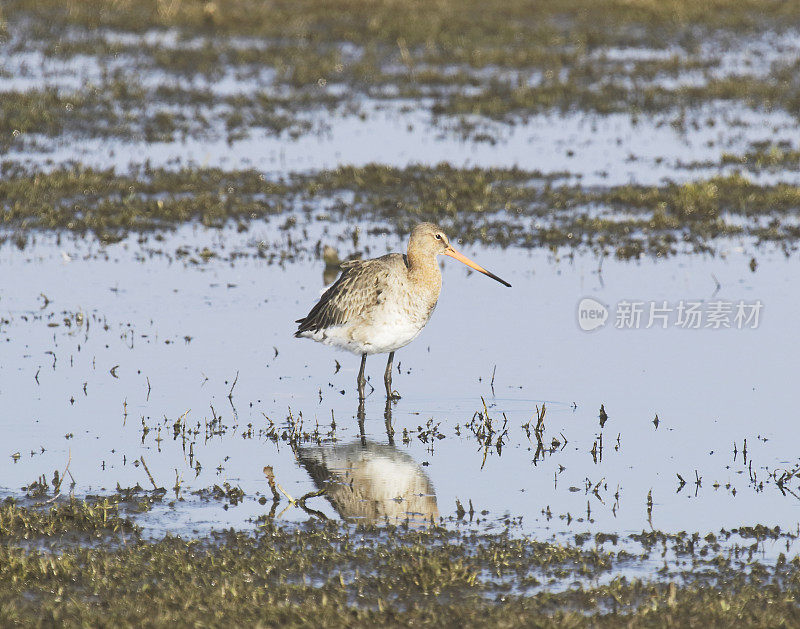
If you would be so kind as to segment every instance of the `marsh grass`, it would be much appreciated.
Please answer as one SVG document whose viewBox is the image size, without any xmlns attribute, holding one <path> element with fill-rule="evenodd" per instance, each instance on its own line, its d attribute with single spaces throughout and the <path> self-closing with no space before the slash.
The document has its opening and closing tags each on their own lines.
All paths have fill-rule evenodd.
<svg viewBox="0 0 800 629">
<path fill-rule="evenodd" d="M 447 165 L 394 168 L 378 165 L 354 167 L 269 179 L 259 172 L 187 168 L 176 170 L 141 168 L 125 174 L 70 165 L 41 174 L 6 162 L 0 169 L 4 175 L 0 185 L 3 212 L 0 222 L 6 233 L 22 239 L 35 230 L 94 234 L 105 242 L 115 242 L 130 233 L 157 232 L 192 222 L 218 228 L 233 223 L 244 227 L 252 221 L 286 214 L 286 230 L 301 230 L 306 220 L 374 222 L 404 235 L 419 221 L 435 221 L 465 240 L 503 246 L 546 247 L 554 250 L 581 247 L 624 258 L 646 255 L 670 255 L 680 250 L 713 251 L 715 239 L 737 236 L 794 247 L 800 235 L 793 225 L 800 206 L 800 188 L 791 184 L 758 185 L 740 173 L 679 184 L 669 183 L 659 186 L 629 185 L 590 189 L 560 182 L 560 176 L 513 169 L 460 169 Z M 206 260 L 218 254 L 210 250 L 198 254 Z M 324 200 L 325 212 L 313 211 Z"/>
<path fill-rule="evenodd" d="M 664 2 L 605 0 L 479 2 L 386 0 L 365 4 L 351 0 L 260 3 L 255 0 L 236 0 L 226 3 L 155 0 L 147 2 L 96 0 L 66 2 L 11 0 L 5 8 L 10 53 L 41 51 L 48 59 L 90 58 L 100 69 L 100 79 L 77 90 L 6 91 L 0 105 L 0 143 L 12 142 L 12 133 L 132 138 L 166 142 L 215 134 L 237 140 L 256 128 L 295 136 L 313 131 L 306 116 L 332 106 L 358 108 L 365 97 L 379 101 L 401 98 L 415 100 L 434 113 L 434 121 L 460 125 L 462 132 L 494 138 L 492 132 L 470 132 L 470 115 L 511 124 L 545 111 L 624 112 L 634 115 L 677 112 L 712 102 L 736 104 L 760 111 L 779 109 L 800 116 L 796 59 L 779 59 L 763 70 L 721 71 L 722 56 L 767 33 L 777 34 L 800 28 L 800 9 L 795 3 L 720 0 L 700 4 L 686 0 Z M 234 75 L 248 87 L 235 96 L 213 95 L 210 88 L 225 75 Z M 175 77 L 206 84 L 206 88 L 175 88 Z M 147 74 L 162 86 L 143 88 L 137 78 Z M 149 40 L 119 39 L 113 35 L 162 35 Z M 636 50 L 666 52 L 653 58 L 637 58 Z M 630 58 L 620 60 L 614 52 L 632 50 Z M 682 81 L 682 77 L 700 73 L 702 80 Z"/>
<path fill-rule="evenodd" d="M 611 576 L 614 570 L 635 565 L 640 559 L 617 547 L 619 535 L 576 536 L 575 544 L 554 544 L 509 534 L 510 529 L 494 533 L 465 528 L 356 527 L 332 522 L 311 521 L 300 525 L 279 525 L 267 518 L 251 532 L 215 532 L 204 538 L 184 539 L 171 536 L 146 541 L 130 521 L 103 514 L 103 503 L 116 503 L 114 496 L 93 504 L 72 501 L 45 509 L 7 504 L 0 510 L 0 619 L 3 624 L 56 624 L 70 626 L 119 624 L 158 626 L 232 623 L 236 624 L 337 626 L 477 623 L 483 626 L 602 626 L 729 625 L 791 626 L 800 619 L 797 603 L 800 561 L 780 555 L 774 566 L 720 551 L 719 538 L 731 532 L 705 536 L 652 532 L 630 537 L 642 545 L 642 558 L 662 554 L 662 548 L 690 560 L 689 566 L 650 581 Z M 119 537 L 126 530 L 131 536 L 100 545 L 71 541 L 30 547 L 30 540 L 50 541 L 70 530 L 74 533 L 102 530 Z M 782 532 L 758 526 L 740 533 L 758 540 L 782 538 Z"/>
</svg>

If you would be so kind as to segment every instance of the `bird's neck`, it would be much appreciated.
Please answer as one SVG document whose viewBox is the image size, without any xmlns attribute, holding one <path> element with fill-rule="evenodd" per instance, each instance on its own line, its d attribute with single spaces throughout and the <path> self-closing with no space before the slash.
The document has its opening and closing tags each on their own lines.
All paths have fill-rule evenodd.
<svg viewBox="0 0 800 629">
<path fill-rule="evenodd" d="M 407 256 L 410 277 L 414 283 L 421 287 L 427 288 L 438 297 L 439 292 L 441 288 L 441 272 L 435 255 L 430 253 L 417 251 L 410 249 Z"/>
</svg>

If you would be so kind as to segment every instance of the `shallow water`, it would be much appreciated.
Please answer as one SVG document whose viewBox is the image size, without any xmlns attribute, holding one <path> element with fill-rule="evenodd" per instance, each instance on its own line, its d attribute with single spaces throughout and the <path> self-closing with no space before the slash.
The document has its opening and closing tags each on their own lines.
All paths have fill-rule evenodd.
<svg viewBox="0 0 800 629">
<path fill-rule="evenodd" d="M 52 143 L 39 137 L 36 148 L 22 142 L 29 136 L 20 139 L 19 152 L 12 146 L 8 156 L 22 163 L 48 168 L 72 161 L 96 168 L 113 167 L 122 173 L 146 159 L 153 167 L 172 167 L 189 164 L 230 169 L 257 168 L 272 176 L 339 167 L 343 164 L 357 166 L 373 163 L 402 167 L 412 164 L 435 165 L 446 161 L 456 167 L 519 168 L 546 173 L 566 173 L 584 186 L 655 185 L 666 180 L 681 182 L 737 170 L 733 165 L 722 169 L 708 166 L 686 168 L 686 164 L 718 161 L 724 152 L 741 154 L 753 143 L 779 138 L 800 147 L 800 133 L 794 119 L 784 112 L 757 113 L 741 107 L 712 106 L 689 115 L 700 127 L 689 132 L 672 127 L 668 116 L 633 119 L 627 114 L 594 115 L 583 112 L 540 114 L 510 126 L 483 121 L 497 138 L 496 142 L 475 142 L 445 129 L 458 126 L 456 119 L 438 118 L 435 122 L 423 111 L 405 111 L 403 104 L 365 101 L 360 106 L 366 117 L 320 111 L 308 116 L 317 131 L 291 140 L 268 131 L 253 129 L 247 138 L 228 141 L 221 130 L 217 137 L 158 142 L 92 139 Z M 747 175 L 755 183 L 797 182 L 798 172 L 765 172 Z M 713 126 L 705 125 L 713 118 Z"/>
<path fill-rule="evenodd" d="M 351 87 L 330 82 L 317 92 L 337 98 L 340 106 L 331 108 L 299 103 L 293 114 L 310 127 L 279 133 L 253 125 L 232 137 L 217 114 L 231 109 L 220 104 L 223 97 L 238 94 L 277 96 L 293 96 L 291 90 L 276 84 L 274 67 L 218 68 L 219 77 L 190 71 L 180 75 L 142 64 L 131 49 L 116 55 L 47 56 L 43 51 L 54 44 L 29 38 L 25 21 L 11 28 L 8 41 L 0 44 L 0 92 L 53 88 L 65 93 L 103 88 L 120 71 L 137 68 L 128 79 L 158 101 L 155 89 L 195 89 L 215 96 L 217 106 L 160 104 L 163 111 L 193 120 L 201 115 L 209 119 L 202 131 L 171 142 L 147 142 L 143 136 L 104 138 L 47 138 L 34 133 L 16 135 L 3 157 L 46 169 L 70 161 L 101 168 L 113 167 L 123 171 L 146 160 L 154 167 L 190 164 L 236 169 L 253 167 L 272 175 L 374 163 L 396 166 L 448 162 L 457 167 L 515 167 L 547 173 L 564 172 L 585 186 L 654 185 L 670 180 L 682 182 L 736 170 L 736 166 L 716 167 L 724 153 L 743 155 L 753 143 L 783 141 L 796 148 L 800 142 L 795 116 L 776 108 L 710 101 L 701 106 L 654 115 L 623 113 L 602 115 L 575 109 L 516 117 L 502 123 L 477 116 L 434 116 L 430 112 L 434 99 L 391 97 L 392 85 L 385 86 L 386 99 L 350 93 Z M 657 75 L 651 82 L 674 90 L 681 85 L 702 85 L 711 77 L 759 76 L 790 62 L 797 56 L 797 32 L 729 40 L 722 34 L 705 42 L 690 58 L 710 64 L 708 69 L 683 71 L 674 76 Z M 141 34 L 107 31 L 89 34 L 74 28 L 61 35 L 65 43 L 96 37 L 125 46 L 147 45 L 186 49 L 223 44 L 238 47 L 260 48 L 267 42 L 252 38 L 208 39 L 180 35 L 176 30 L 154 30 Z M 663 49 L 600 47 L 594 55 L 620 64 L 688 57 L 679 47 Z M 798 182 L 797 170 L 748 174 L 757 183 Z M 514 72 L 506 68 L 457 68 L 486 80 Z M 358 58 L 359 48 L 345 42 L 340 49 L 345 58 Z M 132 117 L 144 117 L 146 110 L 133 108 Z M 638 77 L 630 90 L 637 91 L 644 83 Z"/>
<path fill-rule="evenodd" d="M 297 212 L 298 228 L 288 234 L 273 222 L 252 221 L 243 232 L 185 225 L 172 234 L 136 236 L 106 247 L 89 238 L 34 233 L 25 249 L 0 243 L 0 423 L 0 496 L 20 496 L 22 487 L 64 469 L 76 495 L 108 492 L 119 486 L 165 487 L 167 498 L 136 518 L 149 534 L 206 532 L 228 526 L 245 528 L 272 511 L 272 494 L 264 468 L 270 466 L 283 497 L 308 497 L 301 505 L 282 501 L 272 514 L 281 521 L 300 522 L 312 517 L 340 518 L 353 522 L 410 521 L 418 526 L 441 517 L 450 524 L 504 528 L 513 520 L 522 533 L 563 540 L 583 532 L 698 531 L 761 524 L 800 534 L 800 456 L 795 445 L 794 390 L 800 359 L 792 345 L 798 312 L 797 257 L 733 240 L 719 245 L 720 255 L 619 261 L 580 251 L 559 256 L 546 251 L 470 246 L 465 252 L 514 285 L 509 290 L 448 260 L 438 310 L 420 338 L 396 354 L 394 384 L 403 397 L 387 408 L 382 391 L 383 357 L 371 357 L 367 370 L 374 388 L 360 416 L 354 383 L 360 359 L 292 336 L 296 319 L 306 313 L 324 287 L 322 262 L 294 254 L 288 240 L 304 229 L 304 252 L 318 239 L 350 255 L 352 225 L 328 226 Z M 295 114 L 312 125 L 294 137 L 251 127 L 231 141 L 221 118 L 203 133 L 174 142 L 21 134 L 12 139 L 2 158 L 45 170 L 71 162 L 126 172 L 130 165 L 254 168 L 269 178 L 345 166 L 450 163 L 457 167 L 510 167 L 564 174 L 564 180 L 586 188 L 694 180 L 736 170 L 718 166 L 724 153 L 743 155 L 755 142 L 782 142 L 800 148 L 796 118 L 783 111 L 712 101 L 692 109 L 652 115 L 598 114 L 572 109 L 503 122 L 476 117 L 432 116 L 433 100 L 392 98 L 392 86 L 384 86 L 384 98 L 346 97 L 347 86 L 328 84 L 326 94 L 342 98 L 339 107 L 303 104 Z M 64 91 L 86 89 L 107 79 L 103 73 L 126 67 L 131 59 L 50 58 L 13 40 L 0 50 L 0 92 L 51 87 Z M 759 75 L 797 55 L 796 32 L 738 43 L 709 42 L 697 56 L 715 67 L 653 78 L 651 83 L 672 89 L 730 75 Z M 142 70 L 135 81 L 150 91 L 162 86 L 208 90 L 218 104 L 175 113 L 213 112 L 225 96 L 260 92 L 283 95 L 273 68 L 243 72 L 228 68 L 217 78 Z M 763 304 L 756 329 L 680 329 L 673 321 L 681 301 Z M 110 41 L 196 48 L 202 39 L 180 39 L 174 30 L 144 35 L 107 32 Z M 621 63 L 672 58 L 676 49 L 604 48 L 597 53 Z M 579 302 L 587 297 L 610 307 L 606 326 L 588 333 L 578 325 Z M 406 246 L 396 235 L 371 236 L 365 223 L 357 251 L 372 256 Z M 621 301 L 643 303 L 642 329 L 616 329 L 616 314 Z M 756 183 L 800 182 L 796 167 L 747 174 Z M 193 493 L 216 485 L 244 490 L 241 503 Z M 256 255 L 260 241 L 291 252 L 282 264 L 270 264 Z M 667 329 L 647 325 L 650 303 L 672 307 Z M 759 549 L 771 560 L 792 544 L 781 538 Z M 469 69 L 483 80 L 513 70 Z M 655 560 L 632 567 L 632 573 L 659 568 Z M 724 216 L 729 223 L 759 221 L 758 217 Z M 619 219 L 623 212 L 603 207 L 597 211 Z M 241 47 L 258 45 L 258 40 L 240 39 Z M 220 257 L 202 258 L 204 246 Z"/>
<path fill-rule="evenodd" d="M 800 500 L 789 492 L 783 495 L 770 475 L 800 464 L 794 443 L 793 392 L 800 361 L 790 342 L 799 304 L 794 285 L 797 259 L 733 243 L 718 257 L 687 256 L 634 263 L 604 260 L 583 254 L 556 259 L 544 252 L 471 247 L 465 252 L 513 284 L 509 290 L 448 260 L 444 267 L 444 288 L 436 313 L 421 337 L 397 354 L 394 384 L 403 396 L 391 409 L 393 444 L 387 434 L 380 356 L 368 360 L 368 373 L 376 389 L 366 400 L 363 439 L 359 429 L 354 382 L 359 358 L 292 337 L 294 319 L 303 316 L 323 287 L 321 263 L 312 259 L 272 266 L 254 257 L 194 264 L 161 255 L 143 256 L 133 240 L 110 246 L 44 237 L 22 251 L 6 243 L 0 251 L 3 270 L 0 381 L 4 441 L 2 491 L 13 494 L 39 476 L 68 466 L 80 494 L 151 482 L 138 460 L 143 456 L 156 484 L 171 489 L 178 479 L 185 502 L 157 508 L 142 520 L 155 531 L 181 531 L 235 525 L 270 511 L 254 498 L 271 495 L 262 469 L 270 464 L 281 487 L 294 498 L 317 490 L 332 480 L 340 492 L 309 498 L 306 506 L 329 517 L 348 518 L 458 516 L 457 500 L 484 524 L 522 515 L 522 530 L 543 535 L 592 531 L 706 531 L 760 523 L 792 531 L 800 526 Z M 762 301 L 761 317 L 757 329 L 615 329 L 614 305 L 621 301 Z M 168 251 L 184 241 L 231 249 L 248 240 L 281 238 L 272 225 L 261 223 L 244 234 L 187 226 L 160 244 Z M 336 442 L 304 443 L 298 450 L 263 435 L 271 422 L 282 426 L 290 414 L 308 432 L 329 433 L 334 417 Z M 583 297 L 593 297 L 613 309 L 605 327 L 587 334 L 577 324 L 577 306 Z M 203 502 L 188 492 L 226 482 L 245 490 L 244 503 L 224 509 L 218 501 Z M 537 457 L 535 432 L 529 439 L 523 427 L 545 403 L 544 454 Z M 487 449 L 474 434 L 485 408 L 497 433 Z M 375 255 L 404 245 L 392 236 L 364 241 Z M 173 424 L 181 417 L 200 434 L 174 436 Z M 301 521 L 309 515 L 295 505 L 279 517 Z M 496 441 L 505 417 L 507 433 L 498 452 Z M 601 429 L 599 417 L 601 404 L 609 417 Z M 759 262 L 755 273 L 748 266 L 754 254 Z"/>
</svg>

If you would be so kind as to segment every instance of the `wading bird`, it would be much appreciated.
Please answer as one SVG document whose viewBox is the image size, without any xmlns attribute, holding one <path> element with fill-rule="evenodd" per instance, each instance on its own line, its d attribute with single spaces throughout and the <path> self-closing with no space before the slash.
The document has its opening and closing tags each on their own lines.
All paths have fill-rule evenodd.
<svg viewBox="0 0 800 629">
<path fill-rule="evenodd" d="M 364 399 L 365 373 L 366 355 L 389 353 L 384 379 L 387 397 L 394 399 L 400 397 L 392 389 L 391 381 L 394 352 L 417 337 L 429 320 L 439 297 L 442 283 L 441 272 L 436 259 L 438 255 L 447 255 L 509 287 L 509 283 L 488 271 L 454 249 L 441 229 L 430 223 L 421 223 L 412 230 L 406 255 L 394 253 L 372 259 L 343 262 L 342 273 L 336 282 L 324 292 L 319 301 L 304 318 L 297 320 L 299 326 L 295 336 L 308 338 L 362 355 L 361 364 L 357 382 L 359 399 Z"/>
<path fill-rule="evenodd" d="M 366 441 L 352 443 L 348 445 L 329 445 L 298 448 L 296 454 L 299 461 L 307 470 L 318 488 L 325 490 L 325 497 L 344 520 L 376 524 L 388 519 L 398 523 L 407 520 L 416 525 L 438 520 L 439 514 L 434 486 L 420 464 L 409 455 L 393 446 Z"/>
</svg>

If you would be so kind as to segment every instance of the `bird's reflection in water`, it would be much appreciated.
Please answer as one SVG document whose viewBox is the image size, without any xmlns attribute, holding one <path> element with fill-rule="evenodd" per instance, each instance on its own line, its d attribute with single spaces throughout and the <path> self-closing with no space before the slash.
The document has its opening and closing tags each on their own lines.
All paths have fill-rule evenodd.
<svg viewBox="0 0 800 629">
<path fill-rule="evenodd" d="M 382 444 L 366 439 L 363 430 L 363 409 L 359 408 L 359 423 L 362 429 L 361 440 L 349 444 L 326 446 L 302 447 L 297 450 L 297 458 L 310 474 L 318 488 L 326 490 L 325 496 L 343 520 L 375 524 L 387 521 L 396 523 L 408 521 L 412 524 L 423 525 L 436 521 L 439 516 L 434 487 L 427 475 L 411 456 L 397 449 L 390 435 L 388 444 Z M 391 430 L 391 408 L 387 406 L 387 430 Z"/>
</svg>

